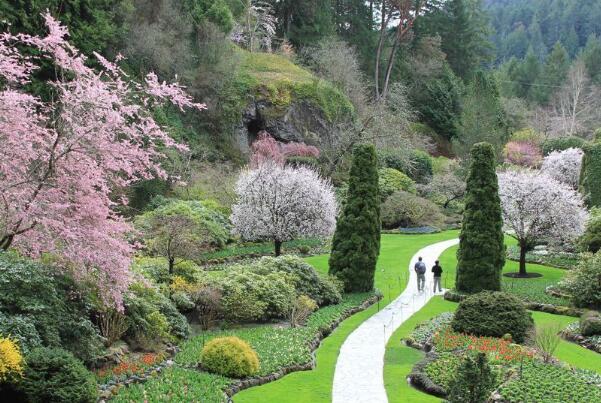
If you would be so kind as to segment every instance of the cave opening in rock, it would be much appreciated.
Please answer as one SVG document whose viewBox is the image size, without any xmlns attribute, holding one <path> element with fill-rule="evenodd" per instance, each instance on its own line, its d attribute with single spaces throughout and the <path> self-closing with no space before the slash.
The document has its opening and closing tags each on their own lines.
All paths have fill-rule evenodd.
<svg viewBox="0 0 601 403">
<path fill-rule="evenodd" d="M 259 117 L 257 117 L 250 120 L 246 125 L 249 145 L 253 143 L 258 137 L 260 132 L 265 129 L 265 124 L 264 120 Z"/>
</svg>

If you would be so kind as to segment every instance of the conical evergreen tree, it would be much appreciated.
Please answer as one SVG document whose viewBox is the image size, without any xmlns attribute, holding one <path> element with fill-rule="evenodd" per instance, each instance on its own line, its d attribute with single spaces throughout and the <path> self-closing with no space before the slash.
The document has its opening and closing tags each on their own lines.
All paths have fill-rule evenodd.
<svg viewBox="0 0 601 403">
<path fill-rule="evenodd" d="M 458 261 L 456 279 L 456 287 L 459 291 L 471 293 L 487 290 L 500 290 L 501 282 L 501 272 L 505 262 L 505 252 L 501 204 L 498 192 L 498 182 L 495 169 L 496 161 L 494 149 L 490 143 L 479 143 L 474 145 L 471 151 L 471 163 L 467 181 L 467 187 L 462 227 L 460 235 L 460 245 L 457 255 Z"/>
<path fill-rule="evenodd" d="M 359 292 L 372 290 L 374 283 L 374 275 L 380 247 L 380 233 L 381 229 L 377 163 L 376 151 L 373 145 L 361 145 L 354 148 L 353 161 L 350 173 L 349 186 L 346 204 L 342 213 L 338 220 L 335 234 L 333 238 L 331 255 L 329 261 L 329 273 L 338 277 L 343 281 L 347 292 Z"/>
</svg>

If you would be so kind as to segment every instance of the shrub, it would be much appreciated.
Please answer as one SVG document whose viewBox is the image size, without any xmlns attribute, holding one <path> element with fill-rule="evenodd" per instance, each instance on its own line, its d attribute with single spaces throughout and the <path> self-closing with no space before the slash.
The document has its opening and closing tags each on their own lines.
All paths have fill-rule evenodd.
<svg viewBox="0 0 601 403">
<path fill-rule="evenodd" d="M 425 183 L 432 177 L 433 173 L 433 165 L 432 158 L 427 152 L 420 150 L 413 150 L 410 157 L 410 166 L 407 171 L 406 171 L 410 178 L 419 183 Z"/>
<path fill-rule="evenodd" d="M 553 355 L 559 344 L 561 339 L 559 333 L 561 330 L 561 326 L 556 323 L 551 323 L 537 326 L 534 332 L 534 344 L 542 356 L 545 363 L 551 362 Z"/>
<path fill-rule="evenodd" d="M 493 145 L 486 143 L 478 143 L 473 146 L 471 152 L 471 161 L 467 183 L 462 227 L 460 235 L 460 242 L 457 258 L 456 286 L 459 291 L 466 292 L 477 292 L 483 290 L 501 290 L 501 274 L 505 261 L 505 251 L 502 214 L 498 183 L 496 172 L 496 159 Z"/>
<path fill-rule="evenodd" d="M 36 348 L 26 357 L 27 365 L 21 387 L 31 402 L 49 403 L 54 402 L 71 402 L 75 403 L 96 402 L 97 396 L 97 386 L 93 376 L 71 353 L 59 348 Z"/>
<path fill-rule="evenodd" d="M 92 362 L 100 352 L 103 345 L 97 329 L 90 320 L 92 302 L 85 297 L 93 297 L 93 292 L 79 286 L 70 278 L 59 273 L 55 267 L 32 261 L 8 252 L 0 252 L 0 282 L 2 290 L 0 294 L 0 329 L 5 329 L 18 340 L 22 340 L 23 352 L 40 345 L 64 348 L 86 362 Z"/>
<path fill-rule="evenodd" d="M 201 360 L 203 367 L 209 371 L 230 377 L 242 378 L 255 374 L 259 369 L 259 360 L 257 354 L 248 343 L 237 337 L 219 337 L 208 342 L 203 349 L 201 355 Z"/>
<path fill-rule="evenodd" d="M 526 142 L 511 141 L 506 144 L 504 151 L 505 161 L 515 165 L 533 168 L 537 167 L 541 164 L 543 157 L 538 147 L 534 143 Z"/>
<path fill-rule="evenodd" d="M 569 295 L 572 302 L 576 307 L 585 308 L 601 308 L 601 285 L 599 281 L 601 277 L 601 252 L 598 252 L 593 255 L 586 255 L 574 269 L 570 270 L 558 286 L 561 291 Z"/>
<path fill-rule="evenodd" d="M 22 376 L 23 372 L 23 357 L 17 342 L 10 338 L 0 336 L 0 384 L 8 381 L 9 382 Z"/>
<path fill-rule="evenodd" d="M 584 157 L 582 161 L 582 169 L 580 177 L 580 189 L 584 197 L 586 203 L 589 208 L 596 207 L 601 207 L 601 143 L 595 143 L 584 146 Z"/>
<path fill-rule="evenodd" d="M 197 314 L 199 322 L 203 330 L 209 329 L 217 318 L 221 313 L 223 309 L 222 306 L 222 293 L 216 288 L 210 286 L 206 286 L 201 288 L 192 295 L 195 310 Z"/>
<path fill-rule="evenodd" d="M 381 212 L 382 227 L 385 229 L 417 227 L 428 226 L 441 227 L 444 223 L 445 218 L 436 204 L 430 201 L 403 191 L 392 194 L 382 205 Z"/>
<path fill-rule="evenodd" d="M 485 353 L 478 353 L 475 357 L 472 355 L 467 355 L 457 370 L 456 375 L 449 385 L 449 391 L 447 399 L 450 403 L 478 403 L 486 401 L 496 386 L 496 378 L 489 364 Z"/>
<path fill-rule="evenodd" d="M 524 307 L 521 301 L 512 295 L 501 292 L 482 292 L 465 298 L 459 305 L 452 322 L 453 330 L 478 336 L 501 337 L 507 333 L 511 334 L 514 341 L 520 343 L 524 341 L 533 324 L 533 320 Z"/>
<path fill-rule="evenodd" d="M 142 257 L 135 257 L 132 264 L 132 270 L 143 275 L 146 278 L 157 284 L 164 283 L 168 283 L 170 279 L 170 275 L 169 273 L 167 259 L 160 257 L 149 257 L 146 256 Z"/>
<path fill-rule="evenodd" d="M 578 242 L 579 247 L 582 251 L 595 253 L 601 249 L 601 216 L 598 209 L 593 209 L 590 217 L 587 223 L 586 228 L 584 234 L 580 238 Z"/>
<path fill-rule="evenodd" d="M 162 341 L 168 341 L 174 338 L 184 338 L 188 336 L 189 332 L 189 326 L 184 316 L 178 311 L 173 302 L 163 295 L 154 287 L 149 287 L 139 283 L 134 283 L 130 286 L 129 293 L 124 297 L 125 313 L 127 318 L 128 328 L 125 334 L 129 341 L 139 345 L 144 348 L 155 348 L 156 344 Z M 164 325 L 166 320 L 167 326 Z"/>
<path fill-rule="evenodd" d="M 9 336 L 18 343 L 23 353 L 27 354 L 31 349 L 42 346 L 42 342 L 40 336 L 35 327 L 35 322 L 31 317 L 23 315 L 12 315 L 8 316 L 1 312 L 0 313 L 0 335 L 4 335 Z"/>
<path fill-rule="evenodd" d="M 563 137 L 559 138 L 549 139 L 543 142 L 542 147 L 542 151 L 545 156 L 549 154 L 554 151 L 562 151 L 566 150 L 570 148 L 581 148 L 585 145 L 585 140 L 581 138 L 577 137 Z"/>
<path fill-rule="evenodd" d="M 543 140 L 543 136 L 541 134 L 530 128 L 526 128 L 515 132 L 511 134 L 510 139 L 511 141 L 522 142 L 528 142 L 533 144 L 540 145 Z"/>
<path fill-rule="evenodd" d="M 311 313 L 318 309 L 318 306 L 315 301 L 308 297 L 304 295 L 299 295 L 295 300 L 290 310 L 289 316 L 289 320 L 292 327 L 296 327 L 305 323 L 307 319 Z"/>
<path fill-rule="evenodd" d="M 234 321 L 251 321 L 259 319 L 264 320 L 275 318 L 284 318 L 289 311 L 293 298 L 296 294 L 292 277 L 289 273 L 273 272 L 265 274 L 259 274 L 253 271 L 246 270 L 245 266 L 236 265 L 230 268 L 226 276 L 213 281 L 212 285 L 220 290 L 223 295 L 222 299 L 223 311 L 226 319 Z"/>
<path fill-rule="evenodd" d="M 381 198 L 383 199 L 398 191 L 404 191 L 416 194 L 416 189 L 415 182 L 405 174 L 402 172 L 392 168 L 383 168 L 378 171 L 379 183 L 379 190 Z"/>
<path fill-rule="evenodd" d="M 580 331 L 583 336 L 590 336 L 601 335 L 601 314 L 596 311 L 589 311 L 582 315 L 580 322 Z"/>
<path fill-rule="evenodd" d="M 359 145 L 354 149 L 352 166 L 350 173 L 348 196 L 343 210 L 337 221 L 336 228 L 332 243 L 332 249 L 329 260 L 329 274 L 337 276 L 343 281 L 347 292 L 354 292 L 369 291 L 373 289 L 376 265 L 379 254 L 381 229 L 377 164 L 377 160 L 374 145 Z"/>
<path fill-rule="evenodd" d="M 257 273 L 284 272 L 294 276 L 292 278 L 297 295 L 305 295 L 311 298 L 320 306 L 339 303 L 342 298 L 340 291 L 332 279 L 319 275 L 312 266 L 299 257 L 291 255 L 276 257 L 263 257 L 256 264 L 248 268 Z"/>
<path fill-rule="evenodd" d="M 195 308 L 195 304 L 191 297 L 188 293 L 182 291 L 178 291 L 171 294 L 171 299 L 174 303 L 177 308 L 179 312 L 185 313 L 190 311 Z"/>
</svg>

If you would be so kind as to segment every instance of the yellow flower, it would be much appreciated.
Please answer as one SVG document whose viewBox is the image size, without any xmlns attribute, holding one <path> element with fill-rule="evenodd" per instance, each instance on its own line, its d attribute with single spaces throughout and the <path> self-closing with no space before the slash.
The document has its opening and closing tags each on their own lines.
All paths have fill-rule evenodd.
<svg viewBox="0 0 601 403">
<path fill-rule="evenodd" d="M 17 343 L 9 338 L 0 337 L 0 382 L 6 381 L 10 377 L 15 375 L 22 376 L 23 370 L 23 357 Z"/>
</svg>

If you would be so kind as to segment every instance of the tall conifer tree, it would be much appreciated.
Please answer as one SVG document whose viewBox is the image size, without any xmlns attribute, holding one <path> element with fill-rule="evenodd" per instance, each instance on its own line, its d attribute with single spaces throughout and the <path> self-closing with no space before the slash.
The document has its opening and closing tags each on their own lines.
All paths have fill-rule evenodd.
<svg viewBox="0 0 601 403">
<path fill-rule="evenodd" d="M 502 213 L 498 189 L 498 182 L 496 172 L 496 159 L 493 145 L 486 143 L 479 143 L 474 145 L 471 151 L 471 163 L 467 181 L 464 216 L 460 236 L 460 245 L 457 255 L 458 261 L 456 279 L 456 287 L 459 291 L 471 293 L 487 290 L 500 290 L 501 282 L 501 272 L 505 262 L 505 252 Z"/>
<path fill-rule="evenodd" d="M 329 262 L 329 273 L 338 277 L 343 280 L 346 292 L 359 292 L 372 290 L 374 283 L 374 275 L 380 247 L 380 206 L 378 184 L 377 159 L 374 145 L 360 145 L 355 148 L 350 175 L 347 201 L 343 211 L 338 220 L 332 244 L 332 250 Z"/>
</svg>

